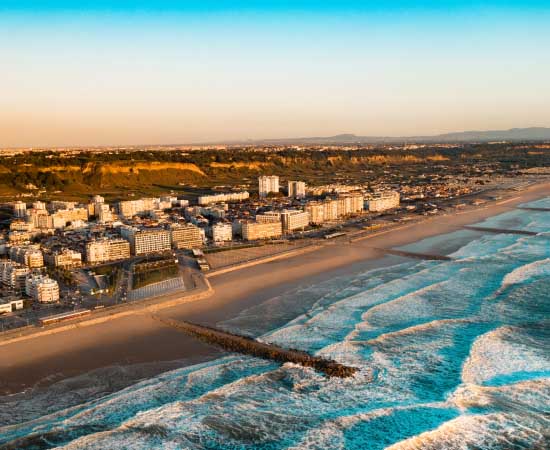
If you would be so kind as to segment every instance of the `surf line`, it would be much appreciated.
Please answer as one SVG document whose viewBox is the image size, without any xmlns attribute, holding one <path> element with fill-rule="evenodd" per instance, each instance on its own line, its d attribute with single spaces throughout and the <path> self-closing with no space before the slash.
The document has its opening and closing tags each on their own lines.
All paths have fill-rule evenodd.
<svg viewBox="0 0 550 450">
<path fill-rule="evenodd" d="M 151 318 L 171 328 L 175 329 L 209 344 L 214 345 L 230 352 L 236 352 L 283 363 L 289 362 L 312 368 L 330 377 L 346 378 L 352 376 L 357 372 L 359 368 L 343 365 L 333 360 L 311 355 L 303 351 L 292 349 L 285 349 L 274 344 L 264 343 L 248 337 L 223 331 L 216 328 L 200 325 L 185 321 L 179 321 L 153 314 Z"/>
</svg>

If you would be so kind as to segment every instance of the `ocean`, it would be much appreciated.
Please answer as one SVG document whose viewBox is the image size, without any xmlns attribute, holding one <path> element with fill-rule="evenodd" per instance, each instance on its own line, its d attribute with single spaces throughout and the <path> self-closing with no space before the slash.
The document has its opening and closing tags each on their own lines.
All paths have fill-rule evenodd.
<svg viewBox="0 0 550 450">
<path fill-rule="evenodd" d="M 347 379 L 327 378 L 313 370 L 290 364 L 282 365 L 232 353 L 212 361 L 183 368 L 167 366 L 161 375 L 143 376 L 140 382 L 126 383 L 139 371 L 147 375 L 147 367 L 115 367 L 102 369 L 25 393 L 0 398 L 0 448 L 134 449 L 550 449 L 550 212 L 514 209 L 476 225 L 485 227 L 537 231 L 534 236 L 461 230 L 416 242 L 402 249 L 426 253 L 441 251 L 454 258 L 450 261 L 420 261 L 391 256 L 381 268 L 325 280 L 313 286 L 303 286 L 255 306 L 218 325 L 223 328 L 320 355 L 360 368 L 357 375 Z M 529 203 L 528 207 L 550 207 L 550 198 Z"/>
</svg>

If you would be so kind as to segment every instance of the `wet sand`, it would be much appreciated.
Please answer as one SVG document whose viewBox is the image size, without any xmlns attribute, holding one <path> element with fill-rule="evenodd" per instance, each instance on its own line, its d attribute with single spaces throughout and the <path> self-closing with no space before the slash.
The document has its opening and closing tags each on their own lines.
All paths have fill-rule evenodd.
<svg viewBox="0 0 550 450">
<path fill-rule="evenodd" d="M 210 324 L 233 317 L 246 308 L 301 286 L 311 285 L 340 275 L 356 273 L 382 265 L 381 253 L 374 248 L 402 246 L 429 237 L 453 231 L 464 225 L 479 222 L 488 217 L 509 211 L 515 205 L 550 195 L 550 183 L 537 185 L 512 197 L 488 206 L 431 218 L 418 223 L 409 223 L 355 242 L 344 241 L 324 246 L 318 250 L 288 258 L 269 262 L 212 277 L 210 281 L 215 292 L 209 298 L 163 310 L 158 314 L 172 318 Z M 65 378 L 105 366 L 134 364 L 191 358 L 194 363 L 220 356 L 219 350 L 199 342 L 163 325 L 144 314 L 136 314 L 85 327 L 0 346 L 0 392 L 17 392 L 34 385 L 40 381 Z"/>
</svg>

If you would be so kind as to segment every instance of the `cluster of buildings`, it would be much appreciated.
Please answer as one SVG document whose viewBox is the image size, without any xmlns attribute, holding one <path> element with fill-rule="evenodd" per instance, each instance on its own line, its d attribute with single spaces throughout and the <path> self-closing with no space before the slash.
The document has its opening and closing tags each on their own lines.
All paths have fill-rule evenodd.
<svg viewBox="0 0 550 450">
<path fill-rule="evenodd" d="M 14 216 L 5 240 L 0 237 L 0 254 L 7 256 L 10 260 L 0 260 L 0 284 L 12 292 L 24 293 L 39 302 L 47 303 L 59 300 L 59 286 L 57 281 L 45 275 L 45 266 L 56 269 L 73 269 L 87 264 L 92 266 L 149 254 L 167 252 L 173 249 L 199 249 L 209 240 L 215 245 L 222 245 L 237 238 L 246 241 L 285 238 L 312 225 L 328 223 L 365 211 L 377 212 L 399 207 L 399 193 L 391 191 L 374 194 L 360 190 L 334 189 L 323 194 L 325 198 L 311 197 L 312 192 L 318 194 L 317 189 L 309 190 L 304 181 L 289 180 L 285 197 L 280 194 L 280 178 L 275 175 L 265 175 L 258 178 L 258 197 L 252 198 L 247 190 L 199 196 L 195 205 L 189 206 L 189 200 L 170 196 L 120 201 L 113 206 L 106 203 L 103 197 L 95 194 L 87 204 L 62 201 L 43 202 L 37 201 L 29 205 L 19 200 L 13 204 Z M 55 277 L 63 272 L 53 271 Z"/>
</svg>

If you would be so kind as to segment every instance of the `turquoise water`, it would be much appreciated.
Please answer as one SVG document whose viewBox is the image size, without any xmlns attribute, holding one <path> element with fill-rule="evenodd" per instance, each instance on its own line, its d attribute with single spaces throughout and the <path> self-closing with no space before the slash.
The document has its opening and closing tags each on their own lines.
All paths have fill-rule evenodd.
<svg viewBox="0 0 550 450">
<path fill-rule="evenodd" d="M 514 210 L 481 223 L 488 227 L 533 230 L 541 234 L 528 236 L 461 231 L 420 241 L 406 248 L 413 251 L 448 250 L 454 261 L 407 261 L 394 257 L 392 265 L 305 286 L 247 310 L 218 326 L 285 346 L 307 350 L 361 368 L 357 376 L 349 379 L 328 379 L 309 369 L 290 364 L 282 365 L 233 354 L 204 364 L 172 370 L 111 393 L 101 393 L 110 377 L 121 377 L 121 369 L 111 372 L 107 370 L 57 384 L 33 396 L 4 398 L 0 422 L 0 447 L 88 449 L 168 449 L 172 448 L 225 449 L 467 449 L 550 448 L 550 212 Z M 550 198 L 529 206 L 550 205 Z"/>
</svg>

